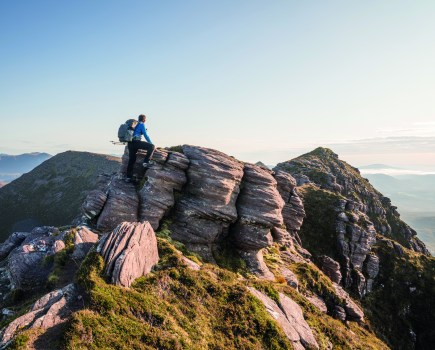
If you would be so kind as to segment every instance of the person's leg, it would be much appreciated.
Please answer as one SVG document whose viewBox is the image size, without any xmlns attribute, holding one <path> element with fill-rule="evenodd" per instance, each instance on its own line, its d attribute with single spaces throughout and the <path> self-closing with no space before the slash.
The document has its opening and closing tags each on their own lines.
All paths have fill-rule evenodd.
<svg viewBox="0 0 435 350">
<path fill-rule="evenodd" d="M 132 177 L 133 169 L 136 159 L 137 147 L 134 141 L 128 143 L 129 156 L 129 160 L 127 170 L 127 178 L 131 178 Z"/>
<path fill-rule="evenodd" d="M 144 141 L 141 141 L 140 148 L 147 151 L 146 155 L 144 159 L 144 163 L 148 163 L 154 152 L 155 148 L 154 144 L 149 143 Z"/>
</svg>

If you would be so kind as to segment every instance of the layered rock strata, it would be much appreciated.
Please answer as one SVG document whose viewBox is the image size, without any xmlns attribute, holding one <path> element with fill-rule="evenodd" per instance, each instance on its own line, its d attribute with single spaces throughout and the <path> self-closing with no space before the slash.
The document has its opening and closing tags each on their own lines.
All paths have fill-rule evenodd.
<svg viewBox="0 0 435 350">
<path fill-rule="evenodd" d="M 108 189 L 107 200 L 98 218 L 97 224 L 97 228 L 102 231 L 109 231 L 114 229 L 119 224 L 124 221 L 137 222 L 138 218 L 139 198 L 134 185 L 130 183 L 127 183 L 122 179 L 115 175 L 112 178 Z"/>
<path fill-rule="evenodd" d="M 158 228 L 163 217 L 168 213 L 175 203 L 175 192 L 179 193 L 187 181 L 186 170 L 189 165 L 189 159 L 183 154 L 175 152 L 168 152 L 164 150 L 156 150 L 153 157 L 154 164 L 149 167 L 146 172 L 146 182 L 139 192 L 140 202 L 140 221 L 148 221 L 155 230 Z"/>
<path fill-rule="evenodd" d="M 214 261 L 212 252 L 213 246 L 219 239 L 228 235 L 230 225 L 237 220 L 236 200 L 240 190 L 240 185 L 243 174 L 243 164 L 223 153 L 205 148 L 189 146 L 183 146 L 183 153 L 190 161 L 190 165 L 187 171 L 187 182 L 184 189 L 182 198 L 176 203 L 173 223 L 170 227 L 173 238 L 186 244 L 189 249 L 198 253 L 210 261 Z"/>
<path fill-rule="evenodd" d="M 277 241 L 281 243 L 285 243 L 289 240 L 298 245 L 302 245 L 298 233 L 302 225 L 305 214 L 303 203 L 297 192 L 296 185 L 296 180 L 289 174 L 283 171 L 279 170 L 274 173 L 274 177 L 277 182 L 277 188 L 284 202 L 284 206 L 282 210 L 282 216 L 286 229 L 284 235 L 278 236 Z M 290 234 L 290 237 L 287 235 Z"/>
<path fill-rule="evenodd" d="M 137 278 L 148 274 L 159 259 L 157 245 L 157 240 L 151 225 L 147 222 L 142 223 L 134 222 L 123 222 L 110 233 L 103 237 L 98 244 L 97 251 L 103 256 L 105 263 L 105 273 L 109 280 L 114 284 L 126 287 L 130 287 L 131 283 Z"/>
<path fill-rule="evenodd" d="M 241 252 L 249 268 L 258 275 L 267 278 L 275 278 L 266 267 L 261 256 L 261 249 L 271 245 L 273 242 L 272 231 L 276 229 L 285 231 L 283 228 L 283 219 L 281 213 L 284 203 L 277 189 L 277 184 L 271 173 L 271 171 L 252 164 L 245 164 L 241 190 L 236 203 L 238 218 L 231 230 L 232 236 L 236 245 Z"/>
</svg>

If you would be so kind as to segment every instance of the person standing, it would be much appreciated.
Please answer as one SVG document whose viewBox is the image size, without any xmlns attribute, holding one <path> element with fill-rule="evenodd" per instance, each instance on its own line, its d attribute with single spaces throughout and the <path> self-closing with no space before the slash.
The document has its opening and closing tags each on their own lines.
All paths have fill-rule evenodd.
<svg viewBox="0 0 435 350">
<path fill-rule="evenodd" d="M 144 161 L 143 166 L 146 167 L 150 164 L 150 160 L 155 149 L 155 147 L 147 133 L 145 126 L 146 119 L 147 119 L 145 115 L 141 114 L 138 118 L 138 123 L 134 129 L 133 138 L 132 142 L 128 142 L 129 158 L 126 181 L 131 182 L 134 164 L 135 165 L 137 152 L 140 148 L 147 151 Z M 142 136 L 144 137 L 146 141 L 142 141 Z"/>
</svg>

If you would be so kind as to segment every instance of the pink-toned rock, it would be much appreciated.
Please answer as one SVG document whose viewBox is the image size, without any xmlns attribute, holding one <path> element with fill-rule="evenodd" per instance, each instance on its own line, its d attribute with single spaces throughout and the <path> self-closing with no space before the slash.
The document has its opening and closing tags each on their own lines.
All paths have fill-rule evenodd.
<svg viewBox="0 0 435 350">
<path fill-rule="evenodd" d="M 54 253 L 58 253 L 59 252 L 65 248 L 65 244 L 64 241 L 60 240 L 56 240 L 54 243 L 53 248 Z"/>
<path fill-rule="evenodd" d="M 325 255 L 322 255 L 317 258 L 318 262 L 318 264 L 321 269 L 331 280 L 332 281 L 336 283 L 340 283 L 342 276 L 340 270 L 340 264 L 336 261 L 329 257 Z"/>
<path fill-rule="evenodd" d="M 283 219 L 281 213 L 284 203 L 277 189 L 277 184 L 270 170 L 262 168 L 256 165 L 246 163 L 244 167 L 244 174 L 242 180 L 242 188 L 238 197 L 236 205 L 238 214 L 238 219 L 232 229 L 231 233 L 235 243 L 245 259 L 250 270 L 261 277 L 271 279 L 273 275 L 267 270 L 267 266 L 263 262 L 261 249 L 271 245 L 273 243 L 272 230 L 275 228 L 280 229 L 283 225 Z"/>
<path fill-rule="evenodd" d="M 83 225 L 82 227 L 79 227 L 74 236 L 74 251 L 72 255 L 74 259 L 83 259 L 91 248 L 98 240 L 98 235 L 93 232 Z"/>
<path fill-rule="evenodd" d="M 148 221 L 155 230 L 159 227 L 161 219 L 165 216 L 174 205 L 175 201 L 174 192 L 179 192 L 185 184 L 187 180 L 185 172 L 189 164 L 188 158 L 180 153 L 174 152 L 170 152 L 163 150 L 156 150 L 153 158 L 154 164 L 149 167 L 146 172 L 147 180 L 139 193 L 140 200 L 141 204 L 140 209 L 140 221 Z"/>
<path fill-rule="evenodd" d="M 298 233 L 302 225 L 305 214 L 304 206 L 296 190 L 296 180 L 289 174 L 281 170 L 276 170 L 274 176 L 277 182 L 277 188 L 285 204 L 282 210 L 282 214 L 286 230 L 290 235 L 292 242 L 301 245 L 301 242 Z M 279 239 L 284 243 L 287 238 L 284 237 Z"/>
<path fill-rule="evenodd" d="M 106 264 L 105 273 L 110 279 L 113 284 L 130 287 L 132 282 L 137 278 L 145 275 L 150 272 L 152 267 L 157 263 L 159 258 L 158 254 L 156 237 L 152 228 L 148 222 L 141 223 L 135 222 L 124 222 L 119 225 L 112 232 L 101 239 L 97 250 L 103 257 Z"/>
<path fill-rule="evenodd" d="M 302 345 L 300 336 L 294 327 L 287 318 L 285 314 L 275 302 L 263 293 L 249 286 L 248 288 L 252 295 L 253 295 L 261 301 L 265 307 L 267 311 L 275 320 L 282 329 L 287 337 L 292 343 L 293 349 L 298 350 L 305 350 L 305 347 Z"/>
<path fill-rule="evenodd" d="M 138 218 L 139 199 L 134 185 L 130 183 L 126 183 L 124 180 L 120 179 L 116 176 L 113 176 L 109 187 L 107 200 L 103 209 L 98 219 L 97 226 L 98 229 L 104 231 L 108 231 L 112 230 L 123 221 L 136 222 Z"/>
<path fill-rule="evenodd" d="M 362 309 L 354 302 L 346 291 L 340 286 L 336 283 L 332 283 L 335 289 L 336 294 L 345 301 L 345 304 L 344 309 L 346 313 L 346 317 L 348 320 L 360 322 L 364 322 L 364 313 Z"/>
<path fill-rule="evenodd" d="M 170 227 L 173 238 L 182 242 L 191 250 L 200 254 L 207 260 L 213 261 L 212 248 L 221 237 L 225 237 L 228 233 L 229 226 L 237 220 L 236 200 L 238 196 L 240 183 L 243 175 L 243 163 L 221 152 L 206 148 L 183 145 L 183 154 L 189 159 L 190 163 L 187 173 L 187 182 L 183 191 L 183 197 L 175 204 L 175 214 L 173 223 Z"/>
<path fill-rule="evenodd" d="M 181 257 L 181 258 L 183 262 L 188 268 L 192 270 L 199 271 L 201 269 L 200 265 L 184 256 Z"/>
<path fill-rule="evenodd" d="M 282 268 L 281 271 L 282 276 L 284 277 L 288 285 L 297 290 L 298 290 L 299 282 L 297 276 L 290 270 L 286 268 Z"/>
<path fill-rule="evenodd" d="M 0 347 L 7 345 L 19 331 L 26 328 L 36 328 L 49 329 L 67 320 L 71 313 L 77 310 L 77 306 L 75 302 L 77 298 L 77 290 L 74 284 L 70 284 L 60 289 L 56 290 L 45 295 L 37 300 L 29 312 L 19 317 L 10 323 L 7 327 L 2 330 L 0 343 Z"/>
<path fill-rule="evenodd" d="M 308 301 L 317 308 L 324 313 L 328 313 L 328 309 L 324 300 L 320 297 L 315 294 L 311 294 L 313 295 L 309 295 L 305 296 Z"/>
<path fill-rule="evenodd" d="M 300 341 L 305 348 L 314 349 L 319 349 L 319 346 L 315 338 L 311 329 L 308 325 L 304 318 L 302 311 L 299 305 L 290 298 L 283 294 L 279 293 L 280 302 L 279 305 L 281 309 L 284 313 L 290 323 L 294 328 L 300 337 Z"/>
</svg>

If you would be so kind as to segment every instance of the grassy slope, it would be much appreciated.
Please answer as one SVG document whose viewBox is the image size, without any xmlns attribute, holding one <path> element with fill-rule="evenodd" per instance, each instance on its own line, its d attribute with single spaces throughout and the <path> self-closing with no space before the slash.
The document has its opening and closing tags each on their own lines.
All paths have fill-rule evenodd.
<svg viewBox="0 0 435 350">
<path fill-rule="evenodd" d="M 54 156 L 31 171 L 4 187 L 0 189 L 0 241 L 5 240 L 17 227 L 17 223 L 31 219 L 35 225 L 62 225 L 69 224 L 78 213 L 87 191 L 91 190 L 95 185 L 98 174 L 105 172 L 111 173 L 119 168 L 120 159 L 105 155 L 70 151 Z"/>
</svg>

